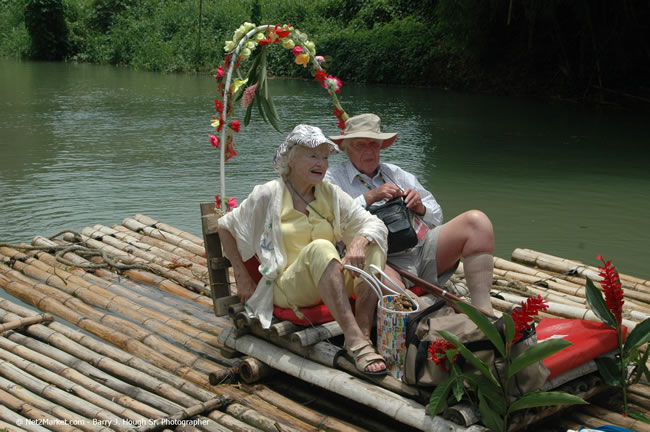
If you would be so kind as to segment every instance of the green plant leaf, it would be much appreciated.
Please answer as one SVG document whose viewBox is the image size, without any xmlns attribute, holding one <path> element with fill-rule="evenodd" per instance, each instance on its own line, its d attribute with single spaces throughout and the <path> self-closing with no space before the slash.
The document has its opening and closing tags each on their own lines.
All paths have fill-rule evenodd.
<svg viewBox="0 0 650 432">
<path fill-rule="evenodd" d="M 462 377 L 457 377 L 454 381 L 454 383 L 452 387 L 453 391 L 453 394 L 457 402 L 461 401 L 464 395 L 464 386 Z"/>
<path fill-rule="evenodd" d="M 504 321 L 506 341 L 508 343 L 509 343 L 513 341 L 516 335 L 515 334 L 515 327 L 514 322 L 511 315 L 509 314 L 505 314 L 503 315 Z"/>
<path fill-rule="evenodd" d="M 453 343 L 459 350 L 462 356 L 473 366 L 496 386 L 500 388 L 501 386 L 489 369 L 487 365 L 462 344 L 462 342 L 453 334 L 447 331 L 441 330 L 437 332 L 445 339 Z"/>
<path fill-rule="evenodd" d="M 615 329 L 618 327 L 614 316 L 611 311 L 607 307 L 602 293 L 588 277 L 585 285 L 586 293 L 586 298 L 591 309 L 600 320 L 607 325 Z"/>
<path fill-rule="evenodd" d="M 460 301 L 454 302 L 479 328 L 496 348 L 503 357 L 505 357 L 505 345 L 497 329 L 489 320 L 486 316 L 471 305 Z"/>
<path fill-rule="evenodd" d="M 577 396 L 562 392 L 532 392 L 524 395 L 511 404 L 508 410 L 508 413 L 524 409 L 542 406 L 561 405 L 588 404 L 589 403 Z"/>
<path fill-rule="evenodd" d="M 498 391 L 490 381 L 482 375 L 477 373 L 466 373 L 464 376 L 466 381 L 467 381 L 476 388 L 476 393 L 481 392 L 486 397 L 489 402 L 491 407 L 499 414 L 503 416 L 506 412 L 506 408 L 504 395 Z"/>
<path fill-rule="evenodd" d="M 488 399 L 479 391 L 478 395 L 479 399 L 479 409 L 481 416 L 481 420 L 484 425 L 490 429 L 497 432 L 504 432 L 506 428 L 505 422 L 501 416 L 493 410 L 489 403 L 489 399 Z"/>
<path fill-rule="evenodd" d="M 508 370 L 507 375 L 509 378 L 513 376 L 518 372 L 530 365 L 566 348 L 572 345 L 572 343 L 564 339 L 549 339 L 529 347 L 513 360 Z"/>
<path fill-rule="evenodd" d="M 599 372 L 605 383 L 609 385 L 622 387 L 624 384 L 622 380 L 620 366 L 619 362 L 612 358 L 606 357 L 602 357 L 596 358 L 594 360 L 598 366 Z"/>
<path fill-rule="evenodd" d="M 623 350 L 624 356 L 627 356 L 630 351 L 636 348 L 649 341 L 650 341 L 650 318 L 647 318 L 641 323 L 636 326 L 629 334 L 625 342 Z"/>
<path fill-rule="evenodd" d="M 273 126 L 276 131 L 281 132 L 278 122 L 279 120 L 276 113 L 275 114 L 275 109 L 269 99 L 262 98 L 261 102 L 264 107 L 267 117 L 269 123 Z"/>
<path fill-rule="evenodd" d="M 646 423 L 650 423 L 650 419 L 649 419 L 641 413 L 640 412 L 632 411 L 628 413 L 628 415 L 629 417 L 642 422 Z"/>
<path fill-rule="evenodd" d="M 434 417 L 440 413 L 443 410 L 455 380 L 455 377 L 449 376 L 435 388 L 430 397 L 428 407 L 430 416 Z"/>
</svg>

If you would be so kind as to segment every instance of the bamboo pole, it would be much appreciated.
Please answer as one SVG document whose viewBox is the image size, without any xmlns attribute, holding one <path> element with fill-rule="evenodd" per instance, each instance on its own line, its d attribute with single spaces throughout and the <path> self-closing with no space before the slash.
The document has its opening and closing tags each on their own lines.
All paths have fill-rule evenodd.
<svg viewBox="0 0 650 432">
<path fill-rule="evenodd" d="M 64 355 L 48 345 L 19 334 L 11 335 L 12 339 L 0 338 L 0 348 L 12 353 L 21 358 L 31 362 L 41 367 L 88 389 L 94 393 L 128 408 L 148 418 L 160 417 L 174 407 L 168 404 L 164 406 L 168 411 L 162 411 L 137 400 L 138 394 L 144 391 L 123 382 L 116 386 L 113 378 L 84 362 L 71 356 L 67 356 L 67 365 L 55 359 Z M 49 355 L 42 354 L 29 348 L 36 344 L 41 344 L 40 349 Z M 126 394 L 136 394 L 135 398 Z M 95 380 L 90 379 L 91 375 Z"/>
<path fill-rule="evenodd" d="M 650 314 L 650 295 L 640 292 L 628 289 L 625 293 L 625 303 L 623 307 L 625 311 L 635 310 Z M 586 294 L 584 286 L 577 288 L 563 284 L 554 283 L 551 281 L 544 281 L 543 283 L 548 291 L 555 291 L 564 295 L 568 295 L 570 299 L 584 304 L 586 300 Z M 504 277 L 510 280 L 520 281 L 526 283 L 535 282 L 535 277 L 525 274 L 508 271 L 504 271 L 500 269 L 495 269 L 495 278 L 498 283 L 498 278 Z M 527 288 L 538 290 L 543 289 L 533 285 L 527 285 Z M 585 301 L 578 300 L 578 298 L 585 299 Z"/>
<path fill-rule="evenodd" d="M 623 283 L 623 284 L 628 283 L 632 285 L 642 285 L 650 287 L 650 280 L 647 280 L 623 273 L 619 273 L 619 276 Z M 566 263 L 571 263 L 582 266 L 585 266 L 585 264 L 579 261 L 555 256 L 553 255 L 528 249 L 526 249 L 530 252 L 552 260 L 560 261 Z M 588 265 L 587 267 L 598 274 L 600 271 L 597 266 Z"/>
<path fill-rule="evenodd" d="M 234 338 L 234 330 L 227 330 L 230 334 L 227 339 L 226 345 L 236 350 L 255 357 L 264 362 L 272 362 L 277 369 L 323 388 L 330 390 L 383 412 L 390 417 L 410 426 L 423 430 L 459 430 L 451 423 L 439 417 L 432 418 L 427 415 L 424 407 L 409 399 L 404 398 L 383 389 L 356 379 L 343 372 L 337 371 L 292 354 L 250 335 Z"/>
<path fill-rule="evenodd" d="M 23 386 L 17 384 L 1 376 L 0 377 L 0 388 L 15 397 L 52 416 L 63 420 L 69 424 L 74 425 L 85 431 L 92 432 L 108 432 L 112 430 L 98 424 L 93 424 L 92 420 L 47 399 L 33 393 Z M 16 424 L 15 419 L 13 422 L 4 416 L 0 416 L 4 421 L 8 421 Z M 21 417 L 22 427 L 26 425 L 25 419 Z M 0 403 L 0 407 L 4 406 Z"/>
<path fill-rule="evenodd" d="M 164 232 L 159 229 L 150 227 L 143 224 L 134 219 L 126 218 L 122 221 L 122 225 L 136 232 L 141 232 L 154 238 L 159 239 L 183 248 L 195 254 L 202 256 L 205 251 L 203 247 L 191 241 L 185 239 L 173 234 Z"/>
<path fill-rule="evenodd" d="M 275 410 L 268 404 L 258 398 L 254 398 L 232 387 L 227 386 L 209 387 L 207 377 L 199 380 L 199 384 L 211 390 L 215 393 L 233 398 L 238 402 L 230 405 L 227 409 L 228 415 L 239 416 L 245 420 L 259 422 L 262 418 L 265 425 L 277 424 L 290 425 L 295 425 L 294 430 L 303 430 L 305 425 L 301 422 Z M 168 382 L 174 383 L 173 387 L 167 389 L 173 392 L 178 388 L 200 396 L 203 401 L 214 397 L 213 393 L 203 391 L 196 387 L 192 383 L 158 369 L 136 357 L 129 357 L 115 348 L 107 346 L 66 326 L 53 322 L 49 326 L 57 329 L 61 333 L 73 336 L 81 342 L 88 344 L 93 344 L 104 351 L 110 352 L 120 361 L 112 372 L 119 375 L 124 373 L 125 365 L 137 365 L 139 370 L 145 370 L 163 378 Z M 41 334 L 38 336 L 54 344 L 61 340 L 54 335 Z M 129 380 L 135 382 L 146 381 L 147 377 L 143 377 L 141 373 L 130 376 Z M 30 331 L 42 331 L 49 328 L 40 325 L 30 326 Z M 104 365 L 104 358 L 90 360 L 93 364 Z M 160 382 L 152 388 L 159 392 L 164 387 Z M 232 419 L 218 418 L 222 420 L 232 423 Z M 184 374 L 182 378 L 192 378 L 188 374 Z M 277 431 L 273 425 L 273 429 L 266 429 L 270 432 Z M 288 425 L 282 427 L 288 430 Z"/>
<path fill-rule="evenodd" d="M 64 377 L 45 369 L 38 365 L 9 352 L 4 350 L 0 350 L 0 372 L 7 378 L 5 366 L 10 370 L 13 368 L 29 373 L 32 378 L 29 382 L 43 385 L 47 390 L 53 385 L 62 390 L 79 398 L 93 404 L 99 408 L 123 418 L 136 421 L 145 421 L 147 418 L 135 412 L 130 409 L 100 395 Z"/>
<path fill-rule="evenodd" d="M 218 340 L 218 335 L 210 334 L 198 330 L 186 324 L 168 317 L 164 314 L 144 307 L 132 301 L 100 287 L 85 284 L 79 285 L 68 278 L 68 282 L 64 281 L 61 277 L 51 278 L 51 274 L 29 263 L 16 262 L 14 267 L 34 279 L 50 283 L 49 285 L 68 294 L 73 295 L 90 305 L 102 308 L 110 311 L 119 313 L 132 320 L 151 328 L 182 345 L 203 353 L 227 365 L 231 365 L 231 361 L 222 357 L 219 351 L 213 347 L 220 347 Z M 0 273 L 11 277 L 6 266 L 0 266 Z M 63 296 L 61 301 L 66 301 L 69 297 Z M 31 287 L 36 287 L 36 283 L 32 283 Z M 4 255 L 0 254 L 0 258 Z"/>
<path fill-rule="evenodd" d="M 258 385 L 250 389 L 254 394 L 282 410 L 322 430 L 330 432 L 360 432 L 364 430 L 356 426 L 318 412 L 292 400 L 277 392 L 265 386 Z"/>
<path fill-rule="evenodd" d="M 650 424 L 644 423 L 622 415 L 622 413 L 616 413 L 602 407 L 593 406 L 589 405 L 585 405 L 582 409 L 587 415 L 591 415 L 600 419 L 609 424 L 613 424 L 639 432 L 650 432 Z"/>
<path fill-rule="evenodd" d="M 291 334 L 291 341 L 299 343 L 303 346 L 309 346 L 324 340 L 344 334 L 340 326 L 335 320 L 331 322 L 326 323 L 316 326 L 308 327 L 303 330 Z"/>
<path fill-rule="evenodd" d="M 173 260 L 171 254 L 156 248 L 149 247 L 145 250 L 138 248 L 136 244 L 127 243 L 111 235 L 107 235 L 102 231 L 95 228 L 86 227 L 81 230 L 82 238 L 86 236 L 128 254 L 134 256 L 133 261 L 138 263 L 138 258 L 149 265 L 154 264 L 181 274 L 186 278 L 197 279 L 201 277 L 207 270 L 206 268 L 198 265 L 187 260 L 176 258 L 177 262 Z M 68 234 L 63 239 L 70 241 L 74 239 L 72 235 Z"/>
<path fill-rule="evenodd" d="M 160 419 L 156 419 L 152 424 L 130 429 L 130 432 L 150 432 L 162 429 L 165 425 L 172 424 L 178 424 L 182 420 L 197 416 L 211 410 L 220 409 L 231 402 L 231 399 L 221 396 L 213 398 L 213 399 L 184 409 L 170 416 Z"/>
<path fill-rule="evenodd" d="M 0 404 L 0 419 L 8 423 L 21 426 L 25 430 L 33 432 L 47 432 L 47 429 L 20 415 L 12 411 L 8 408 Z"/>
<path fill-rule="evenodd" d="M 170 253 L 201 265 L 207 268 L 207 259 L 201 255 L 194 254 L 194 253 L 187 250 L 161 240 L 157 239 L 132 231 L 121 225 L 116 225 L 109 227 L 102 227 L 102 231 L 114 236 L 128 243 L 132 241 L 136 241 L 141 244 L 146 244 L 161 249 Z"/>
<path fill-rule="evenodd" d="M 180 326 L 177 321 L 217 336 L 221 333 L 221 328 L 230 325 L 226 319 L 214 319 L 215 324 L 219 322 L 219 326 L 206 322 L 206 318 L 214 316 L 206 311 L 204 319 L 197 318 L 187 313 L 180 313 L 178 303 L 173 307 L 151 298 L 154 294 L 149 288 L 145 296 L 134 292 L 137 285 L 129 283 L 130 290 L 119 285 L 102 279 L 92 274 L 82 271 L 79 276 L 56 266 L 60 265 L 52 255 L 41 252 L 37 253 L 34 258 L 12 249 L 0 247 L 0 256 L 3 255 L 18 259 L 26 264 L 32 265 L 55 276 L 61 280 L 53 282 L 53 286 L 59 287 L 70 283 L 82 286 L 109 297 L 120 296 L 132 300 L 129 306 L 137 309 L 144 305 L 147 312 L 156 311 L 156 315 L 153 316 L 179 330 L 191 332 L 188 328 Z M 198 314 L 199 310 L 193 306 L 190 314 Z M 39 278 L 47 283 L 50 279 Z M 120 283 L 130 282 L 124 279 Z M 114 276 L 111 272 L 106 273 Z M 137 292 L 144 292 L 142 289 Z"/>
<path fill-rule="evenodd" d="M 190 252 L 172 245 L 171 246 L 182 253 L 174 253 L 164 248 L 141 241 L 144 236 L 139 236 L 140 238 L 135 237 L 139 235 L 131 231 L 126 232 L 117 230 L 101 225 L 95 225 L 91 228 L 96 233 L 116 239 L 121 242 L 145 252 L 151 253 L 164 260 L 178 266 L 190 268 L 194 272 L 200 277 L 203 273 L 207 274 L 207 260 L 202 264 L 194 260 L 201 257 Z M 163 244 L 169 245 L 168 243 L 159 242 Z"/>
<path fill-rule="evenodd" d="M 18 428 L 15 424 L 11 424 L 6 422 L 1 419 L 0 420 L 0 430 L 3 430 L 7 432 L 23 432 L 26 430 L 24 429 Z"/>
<path fill-rule="evenodd" d="M 574 319 L 580 319 L 597 322 L 601 320 L 589 309 L 574 307 L 553 302 L 547 302 L 548 306 L 547 313 L 555 315 L 559 317 Z M 500 293 L 506 300 L 515 304 L 525 301 L 525 297 L 515 295 L 507 293 Z M 622 323 L 628 327 L 628 331 L 632 331 L 638 323 L 624 318 Z"/>
<path fill-rule="evenodd" d="M 196 245 L 203 246 L 203 240 L 201 237 L 188 233 L 170 225 L 160 222 L 152 218 L 145 215 L 139 214 L 134 215 L 134 219 L 141 223 L 158 229 L 172 234 L 195 243 Z"/>
<path fill-rule="evenodd" d="M 259 381 L 264 378 L 265 378 L 277 372 L 273 368 L 253 357 L 246 357 L 239 365 L 239 375 L 244 383 L 251 384 Z"/>
<path fill-rule="evenodd" d="M 196 302 L 202 304 L 212 307 L 212 298 L 193 292 L 174 282 L 158 275 L 140 270 L 128 270 L 124 272 L 129 278 L 147 283 L 155 286 L 160 289 Z M 38 236 L 33 239 L 32 244 L 39 246 L 50 246 L 54 244 L 51 240 Z M 73 253 L 67 253 L 63 256 L 74 263 L 82 264 L 89 262 Z"/>
<path fill-rule="evenodd" d="M 195 276 L 181 271 L 172 270 L 165 266 L 172 263 L 165 263 L 155 262 L 161 260 L 156 260 L 150 261 L 144 258 L 139 257 L 129 252 L 123 251 L 113 246 L 94 239 L 84 234 L 81 234 L 82 239 L 88 247 L 104 252 L 110 255 L 118 257 L 124 262 L 128 264 L 145 264 L 161 275 L 197 292 L 209 295 L 210 293 L 208 289 L 204 283 L 195 278 Z"/>
<path fill-rule="evenodd" d="M 45 398 L 54 401 L 58 404 L 90 419 L 96 419 L 119 431 L 127 431 L 128 429 L 123 423 L 121 418 L 113 413 L 97 405 L 90 401 L 86 400 L 62 390 L 28 374 L 9 363 L 4 362 L 0 364 L 0 374 L 7 379 L 16 384 L 34 393 L 41 395 Z"/>
<path fill-rule="evenodd" d="M 516 248 L 512 254 L 512 260 L 536 266 L 541 268 L 559 272 L 580 274 L 583 277 L 592 279 L 594 281 L 600 281 L 601 279 L 597 268 L 561 258 L 556 257 L 527 249 L 522 249 Z M 650 293 L 650 286 L 644 283 L 640 283 L 632 280 L 630 276 L 624 275 L 619 273 L 619 275 L 623 288 L 637 290 L 641 292 Z"/>
<path fill-rule="evenodd" d="M 0 286 L 13 295 L 25 302 L 59 317 L 79 327 L 100 338 L 111 342 L 127 351 L 135 353 L 150 361 L 156 361 L 178 374 L 191 376 L 197 382 L 208 379 L 201 371 L 223 376 L 229 374 L 227 370 L 213 363 L 202 359 L 195 355 L 188 353 L 165 341 L 153 333 L 140 328 L 123 319 L 105 314 L 100 313 L 102 322 L 109 322 L 111 326 L 101 323 L 89 318 L 96 311 L 71 296 L 64 304 L 52 297 L 52 295 L 61 295 L 59 290 L 50 290 L 47 285 L 39 284 L 37 292 L 24 284 L 7 279 L 5 275 L 0 275 Z"/>
<path fill-rule="evenodd" d="M 68 423 L 41 410 L 3 390 L 0 390 L 0 399 L 5 406 L 16 413 L 21 413 L 28 419 L 35 420 L 41 425 L 46 424 L 50 430 L 58 432 L 80 432 L 81 430 Z"/>
<path fill-rule="evenodd" d="M 32 317 L 24 318 L 14 321 L 3 324 L 0 325 L 0 333 L 20 328 L 34 324 L 41 323 L 54 320 L 53 319 L 52 315 L 46 313 Z"/>
</svg>

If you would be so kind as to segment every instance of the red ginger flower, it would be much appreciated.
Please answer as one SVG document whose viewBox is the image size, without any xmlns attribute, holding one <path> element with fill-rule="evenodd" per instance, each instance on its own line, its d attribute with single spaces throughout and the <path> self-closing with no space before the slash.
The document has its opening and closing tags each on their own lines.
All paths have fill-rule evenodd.
<svg viewBox="0 0 650 432">
<path fill-rule="evenodd" d="M 314 79 L 319 82 L 324 82 L 327 77 L 327 75 L 325 71 L 321 69 L 320 69 L 316 71 L 315 77 Z"/>
<path fill-rule="evenodd" d="M 515 336 L 517 341 L 519 335 L 529 328 L 532 323 L 534 318 L 540 311 L 547 310 L 548 306 L 540 295 L 534 297 L 530 297 L 521 302 L 521 309 L 515 309 L 511 315 L 515 325 Z"/>
<path fill-rule="evenodd" d="M 622 323 L 622 307 L 624 303 L 623 298 L 623 291 L 619 276 L 615 266 L 611 266 L 611 260 L 606 262 L 600 254 L 595 257 L 604 263 L 604 267 L 599 266 L 600 273 L 599 274 L 602 278 L 600 283 L 605 297 L 605 301 L 608 308 L 614 315 L 619 325 Z"/>
<path fill-rule="evenodd" d="M 251 104 L 255 97 L 257 88 L 259 83 L 255 83 L 245 89 L 242 98 L 242 108 L 246 108 Z"/>
<path fill-rule="evenodd" d="M 448 359 L 445 352 L 450 349 L 454 349 L 458 348 L 452 343 L 444 339 L 435 339 L 431 344 L 428 349 L 429 355 L 428 360 L 432 360 L 435 364 L 446 372 L 448 372 L 447 363 Z M 452 361 L 452 364 L 455 364 L 458 356 L 457 352 Z"/>
</svg>

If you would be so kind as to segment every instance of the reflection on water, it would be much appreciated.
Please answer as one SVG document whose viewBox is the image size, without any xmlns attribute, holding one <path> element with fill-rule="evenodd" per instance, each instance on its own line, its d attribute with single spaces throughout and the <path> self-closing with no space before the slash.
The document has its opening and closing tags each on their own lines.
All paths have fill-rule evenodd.
<svg viewBox="0 0 650 432">
<path fill-rule="evenodd" d="M 376 112 L 383 118 L 383 129 L 400 133 L 397 142 L 382 154 L 383 159 L 393 161 L 414 172 L 442 204 L 447 220 L 468 208 L 481 208 L 493 219 L 497 237 L 497 255 L 508 259 L 513 249 L 521 246 L 594 264 L 597 252 L 613 259 L 621 272 L 650 278 L 649 258 L 650 182 L 647 145 L 650 130 L 646 116 L 545 103 L 515 98 L 468 95 L 425 89 L 364 86 L 345 83 L 340 96 L 348 113 Z M 78 229 L 97 223 L 111 225 L 140 212 L 195 234 L 200 234 L 199 202 L 212 201 L 219 188 L 218 155 L 208 141 L 216 84 L 210 76 L 155 74 L 101 66 L 46 63 L 25 63 L 0 60 L 0 241 L 29 241 L 33 235 L 51 235 L 63 229 Z M 242 200 L 255 185 L 275 177 L 271 161 L 278 144 L 297 122 L 319 125 L 329 134 L 338 134 L 329 99 L 317 83 L 275 80 L 271 86 L 285 133 L 278 133 L 257 117 L 235 137 L 238 156 L 227 163 L 227 194 Z"/>
</svg>

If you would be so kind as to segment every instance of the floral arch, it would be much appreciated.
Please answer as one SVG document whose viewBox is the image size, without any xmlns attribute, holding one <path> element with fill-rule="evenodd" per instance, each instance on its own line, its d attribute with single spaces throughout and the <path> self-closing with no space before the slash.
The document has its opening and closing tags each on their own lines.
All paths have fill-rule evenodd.
<svg viewBox="0 0 650 432">
<path fill-rule="evenodd" d="M 348 116 L 343 109 L 337 96 L 341 87 L 341 81 L 337 78 L 327 74 L 323 66 L 325 60 L 323 56 L 316 55 L 316 47 L 306 34 L 289 25 L 257 25 L 246 22 L 235 31 L 232 39 L 225 43 L 224 49 L 227 53 L 224 63 L 216 69 L 218 95 L 214 100 L 216 115 L 212 119 L 212 124 L 218 135 L 210 135 L 211 145 L 220 151 L 220 195 L 216 195 L 217 211 L 227 211 L 237 205 L 233 197 L 225 201 L 225 162 L 237 155 L 234 146 L 234 135 L 241 129 L 241 120 L 235 120 L 233 105 L 239 101 L 245 111 L 243 119 L 244 126 L 248 125 L 255 104 L 262 119 L 279 131 L 277 113 L 268 92 L 267 67 L 267 53 L 270 46 L 280 44 L 294 55 L 296 63 L 307 67 L 310 63 L 314 78 L 326 89 L 331 97 L 334 107 L 334 115 L 338 118 L 337 126 L 343 130 Z M 241 62 L 253 57 L 247 73 L 243 76 L 240 66 Z M 222 203 L 220 196 L 224 198 Z"/>
</svg>

